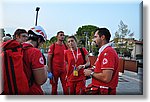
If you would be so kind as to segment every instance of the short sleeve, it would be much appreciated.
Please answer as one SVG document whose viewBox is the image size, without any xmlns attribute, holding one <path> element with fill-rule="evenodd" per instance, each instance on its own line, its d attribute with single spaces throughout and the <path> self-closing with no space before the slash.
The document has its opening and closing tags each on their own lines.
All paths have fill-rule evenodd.
<svg viewBox="0 0 150 102">
<path fill-rule="evenodd" d="M 32 60 L 31 58 L 32 63 L 31 61 L 32 65 L 32 69 L 36 69 L 44 67 L 44 59 L 41 52 L 39 51 L 41 50 L 36 49 L 38 50 L 34 49 L 34 53 L 32 55 Z"/>
<path fill-rule="evenodd" d="M 54 44 L 53 44 L 49 47 L 48 54 L 53 54 L 54 48 Z"/>
<path fill-rule="evenodd" d="M 101 59 L 102 57 L 101 64 L 101 69 L 110 69 L 114 70 L 115 60 L 115 58 L 113 52 L 109 51 L 110 52 L 105 52 L 103 53 Z"/>
</svg>

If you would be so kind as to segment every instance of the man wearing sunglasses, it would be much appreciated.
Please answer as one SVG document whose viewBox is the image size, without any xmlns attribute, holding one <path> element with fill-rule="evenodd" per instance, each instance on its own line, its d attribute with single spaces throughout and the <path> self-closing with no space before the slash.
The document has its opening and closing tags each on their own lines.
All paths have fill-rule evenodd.
<svg viewBox="0 0 150 102">
<path fill-rule="evenodd" d="M 48 52 L 48 76 L 50 79 L 50 83 L 52 86 L 52 93 L 53 95 L 57 95 L 57 88 L 58 82 L 58 78 L 60 78 L 60 82 L 61 80 L 63 90 L 63 94 L 67 94 L 66 91 L 67 93 L 66 82 L 65 78 L 66 76 L 66 71 L 64 67 L 64 50 L 68 49 L 67 48 L 63 42 L 65 37 L 65 36 L 63 31 L 59 31 L 57 34 L 57 42 L 51 45 Z"/>
</svg>

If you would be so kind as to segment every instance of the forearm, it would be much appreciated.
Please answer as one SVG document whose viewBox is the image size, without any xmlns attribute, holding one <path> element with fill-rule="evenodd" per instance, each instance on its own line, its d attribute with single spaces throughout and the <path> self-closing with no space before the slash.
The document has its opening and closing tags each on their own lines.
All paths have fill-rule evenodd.
<svg viewBox="0 0 150 102">
<path fill-rule="evenodd" d="M 85 76 L 92 76 L 92 78 L 93 78 L 106 83 L 110 82 L 111 78 L 112 80 L 113 70 L 104 70 L 101 72 L 97 72 L 99 73 L 95 72 L 93 74 L 92 70 L 86 69 L 84 71 Z"/>
<path fill-rule="evenodd" d="M 95 73 L 91 76 L 94 78 L 101 81 L 106 83 L 106 78 L 104 74 L 102 73 L 97 73 L 93 72 Z"/>
<path fill-rule="evenodd" d="M 88 67 L 90 66 L 90 62 L 86 62 L 88 63 L 84 64 L 86 69 Z"/>
<path fill-rule="evenodd" d="M 90 65 L 90 61 L 88 55 L 85 56 L 86 60 L 86 62 L 87 63 L 83 64 L 83 68 L 88 68 Z"/>
<path fill-rule="evenodd" d="M 86 58 L 86 62 L 85 67 L 89 67 L 90 65 L 90 61 L 88 55 L 86 55 L 85 58 Z"/>
</svg>

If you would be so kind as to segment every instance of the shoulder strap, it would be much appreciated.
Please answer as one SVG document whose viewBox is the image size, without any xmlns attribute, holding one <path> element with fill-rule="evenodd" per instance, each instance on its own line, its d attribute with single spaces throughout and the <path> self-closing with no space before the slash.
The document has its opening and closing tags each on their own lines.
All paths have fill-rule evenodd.
<svg viewBox="0 0 150 102">
<path fill-rule="evenodd" d="M 53 64 L 52 66 L 53 63 L 52 63 L 54 56 L 55 46 L 56 46 L 54 42 L 52 46 L 53 46 L 52 52 L 53 51 L 51 62 L 51 71 L 53 74 L 53 67 L 52 69 Z"/>
<path fill-rule="evenodd" d="M 55 48 L 56 44 L 54 43 L 53 42 L 53 47 L 52 52 L 53 50 L 52 58 L 53 60 Z"/>
<path fill-rule="evenodd" d="M 46 65 L 46 59 L 43 53 L 42 54 L 44 61 L 44 65 Z"/>
<path fill-rule="evenodd" d="M 26 50 L 30 49 L 31 48 L 33 47 L 29 46 L 25 46 L 27 47 L 23 47 L 23 60 L 24 66 L 24 71 L 27 77 L 28 77 L 27 74 L 28 73 L 26 69 L 25 68 L 28 66 L 26 62 L 25 61 L 25 57 L 28 58 L 28 56 L 26 54 Z M 28 81 L 29 87 L 31 87 L 32 86 L 34 81 L 34 77 L 31 66 L 32 66 L 32 63 L 29 63 L 29 65 L 31 72 L 31 76 Z"/>
<path fill-rule="evenodd" d="M 6 69 L 5 67 L 6 72 L 7 80 L 9 92 L 10 94 L 14 93 L 12 91 L 12 86 L 10 80 L 10 76 L 8 66 L 8 65 L 7 61 L 8 63 L 7 54 L 8 53 L 4 52 L 4 59 L 5 65 Z"/>
<path fill-rule="evenodd" d="M 62 43 L 65 45 L 66 51 L 68 48 L 65 42 Z"/>
<path fill-rule="evenodd" d="M 84 62 L 84 65 L 86 63 L 85 56 L 84 52 L 82 48 L 79 48 L 81 52 Z"/>
<path fill-rule="evenodd" d="M 16 78 L 14 65 L 12 57 L 9 58 L 10 62 L 10 66 L 12 74 L 12 78 L 15 92 L 15 94 L 18 94 L 18 90 L 17 85 Z"/>
<path fill-rule="evenodd" d="M 9 94 L 13 94 L 18 94 L 18 90 L 16 81 L 16 77 L 14 64 L 13 60 L 11 56 L 8 56 L 6 51 L 4 51 L 4 60 L 6 73 L 8 86 L 9 92 Z M 10 69 L 9 70 L 8 65 L 10 65 Z M 12 79 L 12 84 L 11 81 L 11 77 Z M 14 89 L 14 93 L 13 93 L 13 89 Z M 10 73 L 11 71 L 11 75 Z"/>
<path fill-rule="evenodd" d="M 53 43 L 53 47 L 52 52 L 53 50 L 52 58 L 53 60 L 55 48 L 55 43 Z"/>
</svg>

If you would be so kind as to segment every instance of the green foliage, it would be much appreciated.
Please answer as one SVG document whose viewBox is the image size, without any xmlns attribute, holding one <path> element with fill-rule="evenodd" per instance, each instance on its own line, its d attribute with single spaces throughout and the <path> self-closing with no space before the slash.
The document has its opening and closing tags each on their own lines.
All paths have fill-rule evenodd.
<svg viewBox="0 0 150 102">
<path fill-rule="evenodd" d="M 57 40 L 56 36 L 54 36 L 50 39 L 49 43 L 50 41 L 50 45 L 51 44 L 57 41 Z"/>
<path fill-rule="evenodd" d="M 128 25 L 124 24 L 122 20 L 120 21 L 120 25 L 118 25 L 118 29 L 119 28 L 117 32 L 116 32 L 119 37 L 121 38 L 125 38 L 130 32 L 129 28 L 128 30 Z"/>
<path fill-rule="evenodd" d="M 79 41 L 78 42 L 78 46 L 81 47 L 88 47 L 85 49 L 89 50 L 90 53 L 92 49 L 90 48 L 93 48 L 91 45 L 93 37 L 94 37 L 94 34 L 95 30 L 99 27 L 97 27 L 93 25 L 85 25 L 83 26 L 78 28 L 78 29 L 75 35 Z M 86 42 L 89 41 L 89 44 Z M 87 35 L 87 39 L 86 37 Z"/>
<path fill-rule="evenodd" d="M 85 25 L 83 26 L 78 28 L 77 32 L 76 33 L 76 34 L 81 36 L 85 36 L 85 32 L 89 34 L 88 35 L 89 38 L 98 27 L 91 25 Z"/>
<path fill-rule="evenodd" d="M 56 36 L 54 36 L 49 40 L 48 40 L 43 44 L 41 48 L 45 48 L 43 49 L 49 48 L 49 46 L 57 41 L 57 40 Z M 66 35 L 64 40 L 65 44 L 68 36 L 68 35 Z"/>
<path fill-rule="evenodd" d="M 94 51 L 92 51 L 94 56 L 98 56 L 99 52 L 98 53 L 99 48 L 95 46 L 94 45 L 92 50 Z"/>
<path fill-rule="evenodd" d="M 122 20 L 121 19 L 119 26 L 118 24 L 118 29 L 115 33 L 114 41 L 117 53 L 120 54 L 127 55 L 131 55 L 130 52 L 131 54 L 131 49 L 130 51 L 129 47 L 132 48 L 133 47 L 133 43 L 129 44 L 129 40 L 132 38 L 128 39 L 130 38 L 127 38 L 127 35 L 130 35 L 130 30 L 128 29 L 128 25 L 124 24 Z"/>
<path fill-rule="evenodd" d="M 56 35 L 55 37 L 54 35 L 51 39 L 46 41 L 41 47 L 43 49 L 48 49 L 50 45 L 57 41 Z"/>
</svg>

